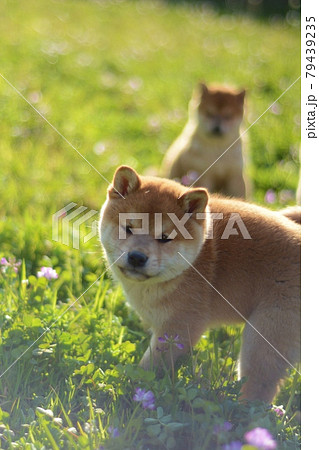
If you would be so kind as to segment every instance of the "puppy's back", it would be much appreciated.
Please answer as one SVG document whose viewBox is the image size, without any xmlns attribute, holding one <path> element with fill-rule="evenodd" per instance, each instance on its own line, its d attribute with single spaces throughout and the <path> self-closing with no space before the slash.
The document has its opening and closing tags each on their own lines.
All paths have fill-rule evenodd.
<svg viewBox="0 0 319 450">
<path fill-rule="evenodd" d="M 211 281 L 218 290 L 247 318 L 259 302 L 271 303 L 290 298 L 292 308 L 297 308 L 300 297 L 300 226 L 289 218 L 275 212 L 241 201 L 212 196 L 209 205 L 213 213 L 222 214 L 222 219 L 214 220 L 210 231 L 213 235 L 213 239 L 207 239 L 206 244 L 210 252 L 216 255 L 214 274 Z M 204 270 L 205 261 L 203 262 L 199 270 Z"/>
</svg>

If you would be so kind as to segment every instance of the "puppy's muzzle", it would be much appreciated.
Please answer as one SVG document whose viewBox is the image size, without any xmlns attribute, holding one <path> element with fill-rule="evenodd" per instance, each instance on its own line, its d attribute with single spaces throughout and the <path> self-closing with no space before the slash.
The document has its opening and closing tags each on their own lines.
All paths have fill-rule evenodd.
<svg viewBox="0 0 319 450">
<path fill-rule="evenodd" d="M 148 259 L 148 257 L 143 253 L 139 251 L 132 251 L 128 253 L 128 264 L 135 268 L 138 267 L 144 267 Z"/>
<path fill-rule="evenodd" d="M 213 132 L 211 133 L 217 136 L 221 136 L 223 134 L 220 125 L 216 125 L 212 128 L 211 132 Z"/>
</svg>

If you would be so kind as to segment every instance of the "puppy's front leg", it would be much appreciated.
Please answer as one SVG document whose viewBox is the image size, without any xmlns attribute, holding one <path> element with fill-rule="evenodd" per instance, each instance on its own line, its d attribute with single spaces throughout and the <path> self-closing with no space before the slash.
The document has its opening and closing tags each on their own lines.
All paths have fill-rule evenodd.
<svg viewBox="0 0 319 450">
<path fill-rule="evenodd" d="M 232 174 L 229 178 L 226 183 L 225 189 L 225 193 L 230 196 L 239 197 L 244 199 L 246 196 L 246 187 L 245 182 L 243 176 L 241 172 L 240 172 L 236 174 Z"/>
</svg>

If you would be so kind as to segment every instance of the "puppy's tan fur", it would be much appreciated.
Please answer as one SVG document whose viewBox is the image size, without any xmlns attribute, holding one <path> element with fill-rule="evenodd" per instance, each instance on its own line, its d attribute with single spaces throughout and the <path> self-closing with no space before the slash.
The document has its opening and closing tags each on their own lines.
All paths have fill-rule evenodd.
<svg viewBox="0 0 319 450">
<path fill-rule="evenodd" d="M 290 206 L 278 212 L 281 214 L 287 217 L 292 220 L 301 225 L 301 207 L 299 206 Z"/>
<path fill-rule="evenodd" d="M 157 340 L 166 333 L 171 336 L 178 334 L 184 346 L 183 350 L 173 346 L 174 360 L 187 351 L 197 342 L 208 327 L 247 322 L 243 333 L 239 365 L 239 376 L 248 378 L 242 389 L 242 399 L 259 399 L 270 402 L 276 394 L 280 379 L 284 377 L 286 369 L 299 360 L 300 340 L 300 225 L 284 215 L 240 200 L 226 198 L 216 195 L 209 196 L 205 188 L 188 189 L 172 180 L 140 176 L 131 168 L 122 166 L 116 172 L 105 203 L 101 211 L 100 228 L 101 241 L 115 277 L 121 282 L 129 302 L 136 310 L 142 319 L 149 324 L 152 334 L 150 346 L 141 361 L 141 366 L 147 369 L 160 364 L 161 355 L 165 357 L 168 353 L 158 351 L 164 344 Z M 140 224 L 133 220 L 126 223 L 128 233 L 125 239 L 119 239 L 119 228 L 126 225 L 119 220 L 119 213 L 148 213 L 150 226 L 148 234 L 138 235 L 131 232 Z M 236 225 L 227 240 L 224 233 L 232 213 L 239 214 L 251 238 L 245 240 Z M 194 239 L 185 239 L 166 213 L 174 213 L 180 220 L 186 212 L 191 215 L 184 227 Z M 131 267 L 128 261 L 128 254 L 133 251 L 141 252 L 149 258 L 143 267 Z M 159 235 L 155 223 L 155 213 L 163 213 L 163 233 Z M 170 241 L 164 240 L 175 228 L 177 232 L 176 237 Z M 223 214 L 223 219 L 212 219 L 211 213 Z M 205 212 L 205 219 L 199 218 L 195 214 Z"/>
<path fill-rule="evenodd" d="M 240 127 L 243 117 L 245 90 L 240 91 L 224 86 L 212 86 L 208 87 L 204 84 L 200 84 L 193 94 L 189 107 L 189 119 L 181 134 L 168 150 L 164 158 L 161 171 L 162 176 L 180 180 L 191 171 L 197 172 L 202 177 L 197 180 L 194 186 L 201 186 L 207 188 L 211 193 L 219 192 L 226 195 L 244 198 L 246 194 L 246 188 L 243 173 L 243 166 L 242 143 L 240 136 Z M 226 150 L 220 161 L 215 162 Z M 209 171 L 203 174 L 209 166 Z"/>
</svg>

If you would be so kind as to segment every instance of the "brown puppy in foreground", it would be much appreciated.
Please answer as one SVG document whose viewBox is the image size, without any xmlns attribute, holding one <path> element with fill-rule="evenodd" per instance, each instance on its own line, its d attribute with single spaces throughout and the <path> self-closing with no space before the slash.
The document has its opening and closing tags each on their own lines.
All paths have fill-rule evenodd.
<svg viewBox="0 0 319 450">
<path fill-rule="evenodd" d="M 246 323 L 242 338 L 242 344 L 239 361 L 239 376 L 248 378 L 242 389 L 242 399 L 258 399 L 271 402 L 287 369 L 299 361 L 300 345 L 300 227 L 299 223 L 300 210 L 294 209 L 283 215 L 243 201 L 211 195 L 203 188 L 189 189 L 171 180 L 140 176 L 131 168 L 122 165 L 116 172 L 101 213 L 100 226 L 100 238 L 115 277 L 121 282 L 129 302 L 152 331 L 151 343 L 140 364 L 146 369 L 161 364 L 161 358 L 169 355 L 158 350 L 166 345 L 158 337 L 178 335 L 185 348 L 172 347 L 174 360 L 194 346 L 208 327 L 218 327 L 224 324 Z"/>
</svg>

